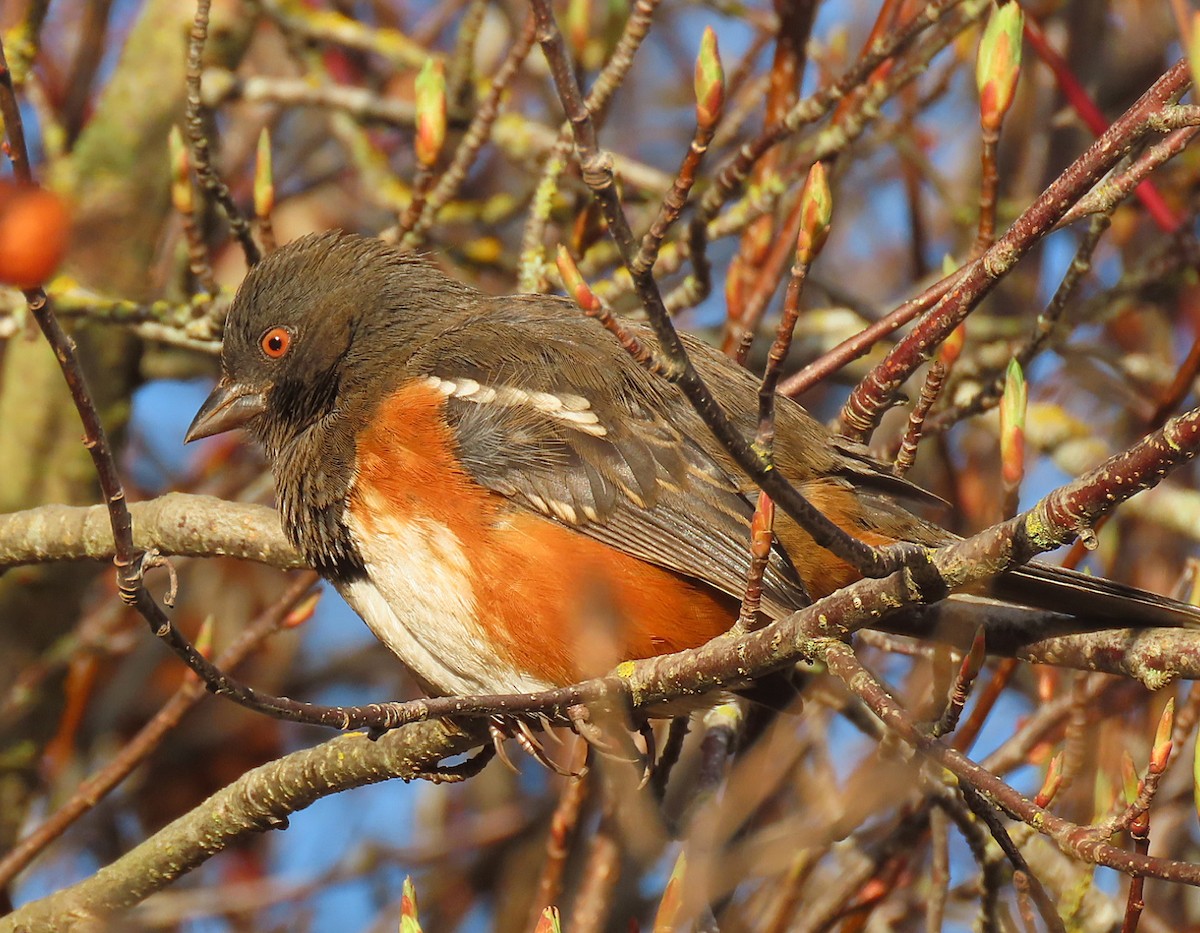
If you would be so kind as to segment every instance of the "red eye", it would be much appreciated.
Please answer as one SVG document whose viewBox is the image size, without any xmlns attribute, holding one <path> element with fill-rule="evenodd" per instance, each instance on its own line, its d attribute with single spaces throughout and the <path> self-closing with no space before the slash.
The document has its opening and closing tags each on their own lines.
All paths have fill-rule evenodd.
<svg viewBox="0 0 1200 933">
<path fill-rule="evenodd" d="M 290 348 L 292 337 L 291 333 L 286 327 L 276 326 L 265 332 L 260 340 L 260 346 L 263 352 L 270 358 L 279 359 L 285 356 Z"/>
</svg>

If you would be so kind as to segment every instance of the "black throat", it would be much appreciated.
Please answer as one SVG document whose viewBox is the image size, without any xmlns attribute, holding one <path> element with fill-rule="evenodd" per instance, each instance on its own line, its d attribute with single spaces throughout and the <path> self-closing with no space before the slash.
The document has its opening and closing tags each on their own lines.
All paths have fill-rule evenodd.
<svg viewBox="0 0 1200 933">
<path fill-rule="evenodd" d="M 346 581 L 362 574 L 365 568 L 362 558 L 352 539 L 347 521 L 347 497 L 353 481 L 355 468 L 354 423 L 334 409 L 316 421 L 294 433 L 271 451 L 278 503 L 283 528 L 290 541 L 323 576 L 336 582 Z"/>
</svg>

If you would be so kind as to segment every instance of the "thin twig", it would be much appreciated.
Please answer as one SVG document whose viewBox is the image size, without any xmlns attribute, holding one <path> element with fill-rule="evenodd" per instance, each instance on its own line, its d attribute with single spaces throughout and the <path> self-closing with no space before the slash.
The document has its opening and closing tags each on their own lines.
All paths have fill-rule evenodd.
<svg viewBox="0 0 1200 933">
<path fill-rule="evenodd" d="M 1103 114 L 1073 72 L 1070 66 L 1050 43 L 1036 20 L 1030 16 L 1025 16 L 1023 34 L 1038 57 L 1052 72 L 1063 96 L 1092 133 L 1099 138 L 1110 126 Z M 1155 222 L 1164 232 L 1171 233 L 1179 227 L 1179 220 L 1150 181 L 1142 181 L 1136 187 L 1136 194 Z"/>
<path fill-rule="evenodd" d="M 501 111 L 502 102 L 534 44 L 534 24 L 531 16 L 526 21 L 517 39 L 503 62 L 492 77 L 488 95 L 474 109 L 474 115 L 455 152 L 450 163 L 428 195 L 411 229 L 401 240 L 401 248 L 406 251 L 416 248 L 436 219 L 439 211 L 448 203 L 462 185 L 471 166 L 488 140 L 493 126 Z M 383 232 L 380 237 L 386 240 L 400 232 L 394 229 Z"/>
<path fill-rule="evenodd" d="M 949 890 L 950 878 L 949 845 L 949 829 L 944 808 L 934 806 L 929 814 L 930 848 L 929 879 L 930 896 L 926 906 L 925 928 L 927 933 L 941 933 Z"/>
<path fill-rule="evenodd" d="M 189 677 L 160 709 L 158 713 L 124 744 L 102 769 L 79 785 L 69 799 L 40 825 L 26 836 L 0 860 L 0 888 L 6 887 L 33 859 L 80 818 L 96 806 L 156 749 L 169 732 L 177 726 L 184 716 L 206 696 L 205 685 L 198 679 Z M 224 669 L 235 669 L 272 634 L 276 631 L 300 601 L 312 591 L 317 579 L 315 572 L 309 571 L 299 575 L 279 599 L 241 632 L 233 643 L 222 652 L 216 663 Z"/>
<path fill-rule="evenodd" d="M 665 797 L 667 785 L 672 772 L 679 759 L 690 728 L 690 716 L 680 716 L 671 720 L 666 741 L 663 745 L 659 758 L 654 767 L 651 783 L 656 799 L 661 800 Z"/>
<path fill-rule="evenodd" d="M 1046 188 L 1034 202 L 986 253 L 968 266 L 958 285 L 905 336 L 856 388 L 842 410 L 841 422 L 850 437 L 862 440 L 873 427 L 909 375 L 930 356 L 936 347 L 954 330 L 1028 250 L 1056 225 L 1070 206 L 1081 197 L 1146 134 L 1152 131 L 1150 119 L 1186 88 L 1191 78 L 1187 61 L 1180 61 L 1165 73 L 1120 118 Z"/>
<path fill-rule="evenodd" d="M 690 225 L 688 238 L 697 300 L 708 294 L 711 275 L 707 252 L 706 225 L 714 218 L 731 195 L 741 187 L 764 154 L 804 126 L 809 125 L 824 116 L 874 72 L 877 67 L 903 50 L 920 34 L 957 6 L 963 0 L 935 0 L 925 5 L 908 23 L 898 29 L 885 32 L 839 79 L 797 103 L 780 122 L 766 128 L 753 140 L 744 144 L 716 173 Z"/>
<path fill-rule="evenodd" d="M 869 353 L 874 345 L 931 308 L 956 286 L 965 274 L 965 268 L 961 268 L 953 273 L 940 279 L 917 296 L 906 301 L 871 325 L 852 337 L 848 338 L 781 383 L 780 392 L 790 397 L 801 394 L 855 360 Z"/>
<path fill-rule="evenodd" d="M 529 927 L 534 928 L 543 908 L 557 903 L 562 891 L 562 882 L 567 860 L 577 835 L 580 812 L 592 785 L 591 771 L 585 769 L 590 747 L 583 738 L 576 736 L 570 767 L 578 776 L 564 778 L 558 801 L 546 833 L 546 857 L 534 889 Z"/>
<path fill-rule="evenodd" d="M 207 38 L 211 0 L 197 0 L 195 15 L 189 37 L 186 73 L 187 88 L 185 125 L 192 153 L 192 163 L 198 179 L 206 191 L 222 208 L 230 225 L 230 229 L 241 245 L 247 264 L 254 267 L 262 257 L 248 222 L 234 200 L 231 193 L 212 165 L 209 140 L 204 123 L 201 96 L 202 54 Z"/>
<path fill-rule="evenodd" d="M 567 165 L 566 157 L 570 150 L 571 127 L 563 125 L 547 159 L 534 198 L 535 209 L 530 212 L 521 240 L 521 286 L 524 291 L 540 290 L 545 231 L 549 218 L 550 202 L 559 185 L 559 180 Z M 649 31 L 654 13 L 661 0 L 636 0 L 630 12 L 621 36 L 611 57 L 593 84 L 584 102 L 587 112 L 599 113 L 604 110 L 632 67 L 635 55 Z M 535 3 L 535 23 L 538 8 Z"/>
<path fill-rule="evenodd" d="M 908 424 L 899 446 L 893 465 L 893 473 L 902 478 L 914 464 L 918 448 L 922 435 L 925 418 L 940 394 L 947 372 L 946 366 L 941 362 L 936 360 L 931 363 L 917 400 L 910 414 Z"/>
<path fill-rule="evenodd" d="M 959 790 L 971 811 L 984 823 L 1015 871 L 1023 872 L 1029 880 L 1029 893 L 1049 933 L 1067 933 L 1054 902 L 1049 896 L 1038 878 L 1030 870 L 1022 854 L 1011 838 L 1000 819 L 1000 815 L 971 783 L 966 782 L 959 784 Z"/>
<path fill-rule="evenodd" d="M 885 550 L 877 549 L 850 535 L 820 512 L 755 450 L 714 399 L 694 367 L 664 305 L 656 283 L 650 273 L 639 274 L 632 268 L 637 246 L 619 198 L 611 171 L 611 158 L 598 147 L 595 127 L 583 98 L 548 0 L 533 0 L 538 26 L 538 39 L 546 55 L 563 106 L 573 130 L 583 178 L 602 207 L 610 232 L 634 281 L 635 288 L 645 308 L 667 364 L 664 377 L 677 384 L 724 447 L 744 471 L 811 535 L 818 546 L 828 549 L 867 576 L 883 576 L 907 562 L 918 563 L 925 558 L 922 549 L 902 543 Z"/>
<path fill-rule="evenodd" d="M 948 701 L 942 715 L 929 732 L 932 736 L 939 737 L 952 733 L 957 726 L 959 719 L 986 657 L 986 643 L 984 633 L 981 629 L 976 635 L 969 651 L 963 658 L 952 684 Z"/>
<path fill-rule="evenodd" d="M 1063 314 L 1092 266 L 1092 257 L 1111 221 L 1111 211 L 1093 215 L 1087 231 L 1081 239 L 1071 263 L 1046 308 L 1038 315 L 1032 334 L 1012 356 L 1023 369 L 1047 346 Z M 931 433 L 943 432 L 963 419 L 993 408 L 1003 395 L 1005 376 L 1003 371 L 967 400 L 941 411 L 928 423 L 927 430 Z"/>
<path fill-rule="evenodd" d="M 798 258 L 792 267 L 779 323 L 770 349 L 758 391 L 759 408 L 758 415 L 758 425 L 755 441 L 755 447 L 772 461 L 775 430 L 774 415 L 777 388 L 781 377 L 782 368 L 790 350 L 794 332 L 799 316 L 800 299 L 810 265 Z"/>
<path fill-rule="evenodd" d="M 1175 131 L 1159 142 L 1149 147 L 1127 168 L 1115 174 L 1097 186 L 1074 206 L 1059 222 L 1058 227 L 1068 226 L 1087 214 L 1107 212 L 1124 200 L 1155 170 L 1182 152 L 1200 129 L 1196 126 L 1189 126 Z"/>
<path fill-rule="evenodd" d="M 1200 886 L 1200 866 L 1192 863 L 1128 852 L 1101 841 L 1095 833 L 1082 833 L 1076 825 L 1040 807 L 992 773 L 955 750 L 925 735 L 909 719 L 906 713 L 875 678 L 856 659 L 849 645 L 832 640 L 826 643 L 823 656 L 831 671 L 865 702 L 890 730 L 936 763 L 948 769 L 959 779 L 960 785 L 986 797 L 1009 814 L 1042 832 L 1063 851 L 1086 862 L 1105 865 L 1134 876 L 1143 875 Z M 991 812 L 990 806 L 983 804 L 983 811 Z"/>
<path fill-rule="evenodd" d="M 591 838 L 588 853 L 570 921 L 565 928 L 582 933 L 598 933 L 606 928 L 606 922 L 611 910 L 613 895 L 620 872 L 620 848 L 617 841 L 617 819 L 614 811 L 617 804 L 609 787 L 602 791 L 603 802 L 599 825 Z"/>
</svg>

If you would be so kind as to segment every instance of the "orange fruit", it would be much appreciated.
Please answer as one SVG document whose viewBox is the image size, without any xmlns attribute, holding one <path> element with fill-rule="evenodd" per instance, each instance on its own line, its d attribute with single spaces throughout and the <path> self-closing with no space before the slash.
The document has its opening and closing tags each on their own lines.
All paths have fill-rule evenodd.
<svg viewBox="0 0 1200 933">
<path fill-rule="evenodd" d="M 41 285 L 54 274 L 66 249 L 69 230 L 68 212 L 62 198 L 39 187 L 0 182 L 0 282 L 27 289 Z"/>
</svg>

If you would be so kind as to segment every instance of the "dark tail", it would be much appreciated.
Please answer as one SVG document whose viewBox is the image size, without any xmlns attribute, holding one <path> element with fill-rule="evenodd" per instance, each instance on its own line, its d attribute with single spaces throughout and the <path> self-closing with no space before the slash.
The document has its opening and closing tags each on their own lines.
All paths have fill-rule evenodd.
<svg viewBox="0 0 1200 933">
<path fill-rule="evenodd" d="M 1179 627 L 1200 628 L 1200 608 L 1123 584 L 1073 571 L 1038 563 L 1030 563 L 989 582 L 985 595 L 1019 605 L 1066 615 L 1080 622 L 1079 631 L 1115 628 Z"/>
</svg>

